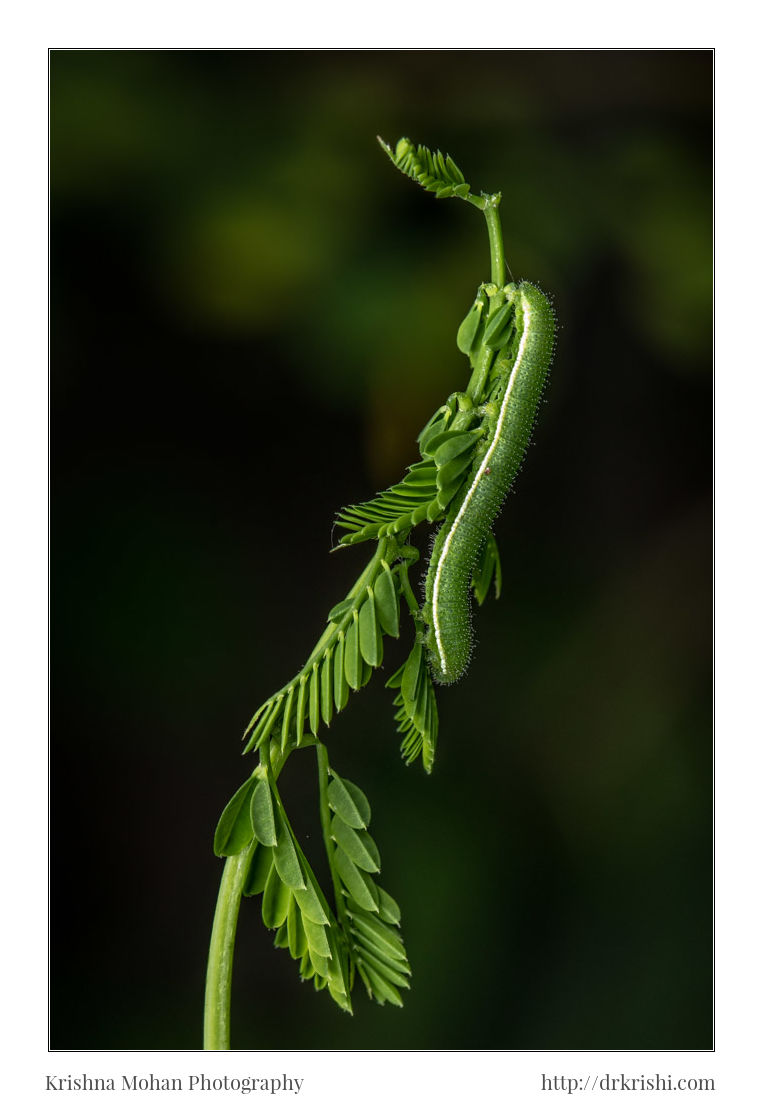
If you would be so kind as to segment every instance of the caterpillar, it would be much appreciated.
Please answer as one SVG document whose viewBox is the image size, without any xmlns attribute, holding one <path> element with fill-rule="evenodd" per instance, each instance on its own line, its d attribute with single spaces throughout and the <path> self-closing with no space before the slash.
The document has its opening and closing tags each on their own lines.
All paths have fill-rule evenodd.
<svg viewBox="0 0 763 1110">
<path fill-rule="evenodd" d="M 435 540 L 427 570 L 423 616 L 427 625 L 426 642 L 428 663 L 434 680 L 442 684 L 454 684 L 465 672 L 471 655 L 472 639 L 470 613 L 471 597 L 470 588 L 476 562 L 488 539 L 490 528 L 517 474 L 527 448 L 553 352 L 554 338 L 554 313 L 545 295 L 528 281 L 506 286 L 501 325 L 504 336 L 513 327 L 513 336 L 492 371 L 497 385 L 485 409 L 487 433 L 460 494 L 454 499 Z"/>
</svg>

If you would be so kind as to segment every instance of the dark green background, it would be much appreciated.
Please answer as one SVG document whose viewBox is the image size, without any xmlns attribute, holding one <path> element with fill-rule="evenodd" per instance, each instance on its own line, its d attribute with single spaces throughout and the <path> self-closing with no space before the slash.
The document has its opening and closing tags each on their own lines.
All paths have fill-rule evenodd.
<svg viewBox="0 0 763 1110">
<path fill-rule="evenodd" d="M 51 1047 L 62 1049 L 199 1047 L 206 949 L 221 865 L 210 849 L 219 810 L 248 772 L 238 738 L 253 709 L 302 665 L 330 609 L 361 569 L 365 549 L 329 554 L 333 512 L 396 479 L 415 456 L 414 436 L 435 407 L 467 378 L 454 333 L 489 265 L 483 218 L 470 205 L 433 199 L 395 172 L 374 141 L 404 135 L 451 152 L 476 189 L 502 190 L 506 252 L 516 278 L 530 278 L 554 296 L 559 326 L 556 360 L 527 463 L 496 527 L 504 561 L 505 595 L 476 614 L 476 652 L 466 681 L 442 691 L 439 759 L 431 778 L 399 761 L 390 696 L 379 675 L 330 730 L 335 767 L 369 793 L 385 886 L 400 900 L 414 983 L 402 1012 L 357 998 L 352 1020 L 300 981 L 288 954 L 273 950 L 254 901 L 243 906 L 234 982 L 233 1047 L 445 1049 L 698 1049 L 712 1046 L 711 571 L 712 55 L 708 52 L 52 52 L 51 59 L 52 547 Z M 314 759 L 310 751 L 290 761 L 283 787 L 310 856 L 320 855 L 312 814 Z M 387 674 L 406 646 L 389 645 Z"/>
</svg>

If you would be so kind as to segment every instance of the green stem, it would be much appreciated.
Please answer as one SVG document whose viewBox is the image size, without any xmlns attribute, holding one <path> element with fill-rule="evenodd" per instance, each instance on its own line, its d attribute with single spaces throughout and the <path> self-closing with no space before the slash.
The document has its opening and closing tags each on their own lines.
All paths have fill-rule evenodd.
<svg viewBox="0 0 763 1110">
<path fill-rule="evenodd" d="M 205 998 L 203 1048 L 209 1050 L 224 1050 L 230 1048 L 230 1008 L 233 958 L 239 912 L 245 883 L 257 842 L 255 838 L 241 852 L 226 859 L 219 890 L 209 949 Z M 273 784 L 283 768 L 290 751 L 279 753 L 271 765 L 269 743 L 261 751 L 261 763 L 267 770 Z"/>
<path fill-rule="evenodd" d="M 226 861 L 219 891 L 210 944 L 205 1000 L 204 1031 L 204 1048 L 208 1050 L 224 1050 L 230 1048 L 230 1007 L 233 955 L 241 897 L 256 843 L 255 839 L 237 855 L 229 857 Z"/>
<path fill-rule="evenodd" d="M 504 286 L 505 276 L 505 264 L 503 240 L 500 218 L 498 212 L 501 196 L 500 192 L 486 198 L 484 213 L 488 228 L 491 263 L 491 281 L 500 288 Z"/>
<path fill-rule="evenodd" d="M 296 687 L 310 671 L 315 661 L 321 658 L 337 641 L 340 633 L 353 619 L 352 610 L 336 621 L 329 622 L 303 667 L 287 684 L 274 694 L 257 712 L 245 730 L 244 739 L 250 734 L 256 718 L 263 714 L 257 725 L 255 732 L 259 729 L 265 715 L 269 714 L 275 719 L 278 707 L 277 703 L 287 696 L 290 689 Z M 394 537 L 386 537 L 379 540 L 376 551 L 344 600 L 358 598 L 366 593 L 367 586 L 372 586 L 381 568 L 382 562 L 388 558 L 392 559 L 392 552 L 397 550 Z M 247 754 L 253 746 L 251 735 L 242 753 Z"/>
<path fill-rule="evenodd" d="M 491 263 L 491 281 L 499 290 L 489 298 L 488 319 L 504 304 L 505 297 L 502 291 L 505 278 L 505 258 L 502 231 L 498 208 L 502 194 L 498 193 L 485 197 L 484 212 L 488 229 Z M 483 345 L 478 356 L 466 392 L 475 404 L 481 403 L 487 377 L 494 358 L 494 352 Z"/>
</svg>

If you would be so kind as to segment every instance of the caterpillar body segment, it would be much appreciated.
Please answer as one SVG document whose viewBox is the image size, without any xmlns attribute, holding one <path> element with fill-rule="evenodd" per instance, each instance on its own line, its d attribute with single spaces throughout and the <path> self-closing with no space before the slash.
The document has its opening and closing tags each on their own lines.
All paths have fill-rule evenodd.
<svg viewBox="0 0 763 1110">
<path fill-rule="evenodd" d="M 453 684 L 465 673 L 471 653 L 470 588 L 477 559 L 486 542 L 489 530 L 521 465 L 530 437 L 553 351 L 554 335 L 554 314 L 546 297 L 533 284 L 523 282 L 507 286 L 504 291 L 513 311 L 502 311 L 501 328 L 513 328 L 511 341 L 496 363 L 494 374 L 499 385 L 487 410 L 487 434 L 475 457 L 471 471 L 451 505 L 434 543 L 426 578 L 424 616 L 428 626 L 427 638 L 428 660 L 433 679 L 441 684 Z"/>
</svg>

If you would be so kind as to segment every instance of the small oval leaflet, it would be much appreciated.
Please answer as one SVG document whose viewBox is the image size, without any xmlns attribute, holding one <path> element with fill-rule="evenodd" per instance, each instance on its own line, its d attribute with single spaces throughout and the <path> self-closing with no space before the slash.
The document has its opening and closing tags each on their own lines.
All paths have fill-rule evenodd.
<svg viewBox="0 0 763 1110">
<path fill-rule="evenodd" d="M 236 855 L 252 840 L 253 834 L 249 803 L 250 794 L 254 788 L 255 779 L 251 778 L 237 790 L 224 809 L 215 831 L 213 846 L 214 853 L 219 857 Z"/>
<path fill-rule="evenodd" d="M 366 873 L 358 868 L 338 844 L 334 851 L 334 860 L 337 872 L 346 886 L 348 893 L 363 909 L 374 911 L 378 909 L 378 897 L 375 884 Z"/>
<path fill-rule="evenodd" d="M 327 617 L 327 622 L 329 623 L 338 621 L 353 608 L 354 602 L 354 598 L 350 597 L 340 602 L 331 609 Z"/>
<path fill-rule="evenodd" d="M 358 619 L 354 613 L 353 620 L 348 629 L 345 637 L 344 658 L 345 674 L 349 687 L 355 691 L 360 689 L 362 671 L 358 635 Z"/>
<path fill-rule="evenodd" d="M 299 860 L 291 834 L 279 810 L 275 814 L 277 842 L 273 850 L 275 866 L 284 883 L 289 887 L 295 889 L 304 889 L 306 885 Z"/>
<path fill-rule="evenodd" d="M 429 444 L 445 430 L 447 423 L 447 416 L 441 408 L 433 416 L 419 434 L 418 439 L 422 455 L 430 454 L 429 449 Z"/>
<path fill-rule="evenodd" d="M 285 750 L 289 737 L 289 733 L 291 721 L 291 716 L 296 686 L 293 683 L 288 690 L 285 707 L 284 706 L 281 730 L 281 750 Z"/>
<path fill-rule="evenodd" d="M 440 491 L 450 488 L 465 471 L 469 469 L 472 464 L 473 458 L 471 452 L 463 452 L 450 459 L 439 468 L 437 480 Z"/>
<path fill-rule="evenodd" d="M 340 632 L 334 652 L 334 699 L 337 711 L 340 712 L 346 705 L 349 699 L 349 685 L 346 678 L 344 662 L 344 645 L 345 639 L 344 632 Z"/>
<path fill-rule="evenodd" d="M 468 357 L 472 349 L 481 322 L 486 300 L 485 293 L 481 293 L 475 301 L 458 329 L 456 343 L 459 350 Z"/>
<path fill-rule="evenodd" d="M 332 835 L 338 845 L 342 847 L 351 860 L 360 868 L 368 872 L 378 872 L 380 868 L 380 856 L 378 848 L 368 832 L 354 829 L 345 822 L 336 814 L 331 823 Z"/>
<path fill-rule="evenodd" d="M 438 447 L 435 453 L 435 460 L 438 467 L 442 467 L 446 464 L 466 451 L 470 451 L 476 441 L 484 434 L 480 428 L 470 432 L 458 433 L 450 437 Z"/>
<path fill-rule="evenodd" d="M 272 868 L 264 889 L 261 911 L 263 921 L 266 926 L 271 929 L 280 927 L 286 919 L 292 895 L 290 889 L 282 881 L 275 867 Z"/>
<path fill-rule="evenodd" d="M 316 924 L 329 924 L 329 919 L 325 912 L 312 882 L 308 876 L 304 890 L 294 889 L 294 895 L 300 907 L 304 918 L 308 918 Z"/>
<path fill-rule="evenodd" d="M 330 807 L 352 828 L 363 829 L 367 827 L 371 818 L 371 810 L 367 798 L 360 788 L 346 779 L 342 779 L 338 775 L 334 774 L 328 786 L 327 796 Z"/>
<path fill-rule="evenodd" d="M 307 674 L 303 674 L 300 681 L 297 705 L 296 728 L 296 742 L 297 746 L 301 745 L 304 734 L 305 715 L 307 706 L 308 686 L 308 678 Z"/>
<path fill-rule="evenodd" d="M 375 667 L 381 663 L 382 655 L 382 640 L 377 622 L 373 592 L 369 588 L 367 596 L 360 609 L 358 623 L 360 650 L 363 657 L 368 664 Z"/>
<path fill-rule="evenodd" d="M 317 736 L 319 727 L 320 715 L 320 677 L 318 663 L 313 663 L 310 679 L 309 702 L 309 717 L 310 729 L 313 735 Z"/>
<path fill-rule="evenodd" d="M 334 704 L 333 697 L 333 682 L 332 649 L 328 648 L 324 656 L 321 668 L 321 687 L 320 691 L 321 713 L 322 719 L 328 727 L 332 721 Z"/>
<path fill-rule="evenodd" d="M 401 919 L 401 912 L 399 906 L 389 893 L 377 885 L 379 897 L 379 915 L 383 921 L 393 924 L 398 925 Z"/>
<path fill-rule="evenodd" d="M 327 984 L 329 972 L 328 962 L 328 958 L 320 955 L 315 952 L 308 952 L 307 957 L 313 967 L 316 976 L 315 981 L 317 989 L 323 989 Z M 320 977 L 320 983 L 317 981 Z"/>
<path fill-rule="evenodd" d="M 251 815 L 254 834 L 261 845 L 272 846 L 277 843 L 272 797 L 269 785 L 265 780 L 261 778 L 254 790 L 251 803 Z"/>
<path fill-rule="evenodd" d="M 412 718 L 415 710 L 416 698 L 419 680 L 423 667 L 423 650 L 421 642 L 417 640 L 405 664 L 402 675 L 401 692 L 405 706 Z"/>
<path fill-rule="evenodd" d="M 325 926 L 315 923 L 306 918 L 303 923 L 306 936 L 311 955 L 315 954 L 327 958 L 331 958 L 331 950 L 328 943 Z"/>
<path fill-rule="evenodd" d="M 243 892 L 245 896 L 251 896 L 262 893 L 265 888 L 271 870 L 274 866 L 273 862 L 272 849 L 258 842 L 255 848 L 248 875 L 244 885 Z"/>
<path fill-rule="evenodd" d="M 505 328 L 509 322 L 514 310 L 513 300 L 509 300 L 500 307 L 488 321 L 485 328 L 484 341 L 486 345 L 492 346 L 496 339 Z"/>
<path fill-rule="evenodd" d="M 387 564 L 383 562 L 381 571 L 374 584 L 374 596 L 377 618 L 381 627 L 385 633 L 395 638 L 399 637 L 399 599 L 390 568 Z"/>
<path fill-rule="evenodd" d="M 299 970 L 300 978 L 304 981 L 309 981 L 315 974 L 315 970 L 310 959 L 309 952 L 305 952 L 301 961 Z"/>
<path fill-rule="evenodd" d="M 262 712 L 257 714 L 258 719 L 243 750 L 244 754 L 258 747 L 260 743 L 269 733 L 270 729 L 278 714 L 283 697 L 284 695 L 280 694 L 266 703 Z"/>
<path fill-rule="evenodd" d="M 301 911 L 298 902 L 292 897 L 289 907 L 287 918 L 287 931 L 288 945 L 291 956 L 295 959 L 301 959 L 307 950 L 308 944 Z"/>
</svg>

